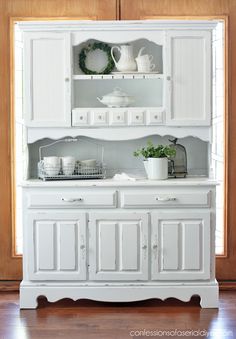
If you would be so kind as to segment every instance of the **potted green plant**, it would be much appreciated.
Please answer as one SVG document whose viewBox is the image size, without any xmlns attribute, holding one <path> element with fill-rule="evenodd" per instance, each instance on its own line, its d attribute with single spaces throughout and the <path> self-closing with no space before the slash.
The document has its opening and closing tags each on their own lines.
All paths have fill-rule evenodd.
<svg viewBox="0 0 236 339">
<path fill-rule="evenodd" d="M 147 141 L 147 146 L 137 150 L 134 152 L 134 156 L 138 157 L 141 156 L 144 158 L 144 165 L 147 175 L 148 179 L 157 180 L 167 179 L 168 177 L 168 158 L 175 156 L 176 152 L 174 149 L 167 145 L 156 145 L 155 147 L 151 141 Z"/>
</svg>

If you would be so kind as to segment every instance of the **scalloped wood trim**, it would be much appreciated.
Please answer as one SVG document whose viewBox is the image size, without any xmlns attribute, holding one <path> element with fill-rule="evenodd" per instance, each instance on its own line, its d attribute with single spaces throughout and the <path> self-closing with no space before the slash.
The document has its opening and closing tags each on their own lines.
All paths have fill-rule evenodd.
<svg viewBox="0 0 236 339">
<path fill-rule="evenodd" d="M 192 296 L 197 295 L 201 298 L 200 304 L 202 308 L 218 308 L 218 303 L 219 293 L 218 284 L 215 282 L 210 284 L 188 285 L 168 285 L 142 286 L 139 285 L 135 286 L 71 286 L 62 285 L 58 286 L 53 285 L 49 286 L 34 286 L 33 284 L 29 285 L 22 283 L 20 289 L 20 309 L 35 309 L 38 305 L 38 297 L 42 296 L 46 297 L 49 302 L 55 302 L 64 298 L 68 298 L 73 300 L 88 299 L 96 301 L 115 302 L 126 302 L 153 299 L 157 298 L 158 299 L 165 300 L 169 298 L 175 298 L 185 302 L 189 302 Z"/>
<path fill-rule="evenodd" d="M 111 127 L 105 128 L 37 128 L 33 127 L 28 129 L 28 143 L 33 143 L 37 141 L 46 138 L 53 139 L 59 139 L 67 137 L 77 137 L 84 136 L 89 137 L 94 139 L 105 140 L 119 141 L 139 139 L 145 137 L 150 137 L 153 135 L 166 136 L 170 136 L 179 138 L 190 137 L 194 137 L 207 142 L 211 142 L 211 133 L 209 127 L 189 127 L 185 128 L 160 126 L 151 127 L 151 126 L 146 128 L 140 127 L 135 127 L 131 128 L 129 127 L 115 128 Z"/>
</svg>

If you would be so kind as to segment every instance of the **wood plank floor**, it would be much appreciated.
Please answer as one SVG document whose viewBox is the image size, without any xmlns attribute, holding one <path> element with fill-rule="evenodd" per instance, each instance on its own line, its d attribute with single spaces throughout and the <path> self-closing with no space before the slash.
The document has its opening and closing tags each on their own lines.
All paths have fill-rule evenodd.
<svg viewBox="0 0 236 339">
<path fill-rule="evenodd" d="M 220 339 L 229 338 L 236 338 L 236 292 L 228 291 L 220 292 L 220 309 L 201 309 L 199 305 L 199 298 L 193 298 L 189 303 L 185 303 L 172 299 L 163 302 L 158 300 L 151 300 L 142 302 L 126 303 L 119 304 L 115 303 L 105 303 L 82 300 L 75 302 L 68 300 L 64 300 L 51 304 L 44 299 L 39 299 L 39 308 L 36 310 L 19 310 L 19 297 L 18 293 L 8 292 L 0 293 L 0 339 L 18 339 L 39 338 L 58 339 L 56 338 L 81 339 L 89 339 L 93 338 L 100 339 L 109 339 L 144 338 L 149 337 L 160 338 L 204 338 L 204 331 L 210 331 L 208 338 Z M 169 334 L 163 331 L 177 330 Z M 196 332 L 179 332 L 176 331 L 194 331 Z"/>
</svg>

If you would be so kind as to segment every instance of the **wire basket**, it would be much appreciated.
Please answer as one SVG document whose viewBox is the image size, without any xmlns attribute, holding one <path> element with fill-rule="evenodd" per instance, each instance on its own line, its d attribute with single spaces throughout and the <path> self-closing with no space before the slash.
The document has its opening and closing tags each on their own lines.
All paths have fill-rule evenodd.
<svg viewBox="0 0 236 339">
<path fill-rule="evenodd" d="M 38 177 L 44 181 L 49 180 L 62 180 L 95 179 L 104 179 L 106 176 L 106 171 L 104 165 L 97 163 L 95 167 L 90 167 L 86 166 L 76 165 L 74 170 L 73 173 L 70 167 L 64 167 L 63 171 L 62 168 L 48 167 L 48 165 L 45 169 L 43 161 L 38 162 Z M 70 174 L 71 171 L 72 173 Z"/>
<path fill-rule="evenodd" d="M 42 159 L 42 148 L 46 148 L 56 144 L 60 142 L 70 142 L 81 141 L 81 140 L 77 139 L 68 139 L 58 140 L 50 144 L 43 146 L 39 147 L 39 157 L 40 161 L 38 163 L 38 178 L 39 178 L 45 181 L 58 180 L 71 180 L 94 179 L 105 179 L 106 175 L 106 171 L 105 166 L 103 162 L 104 152 L 104 147 L 96 143 L 91 142 L 82 140 L 83 141 L 81 142 L 86 142 L 94 144 L 101 147 L 101 161 L 96 161 L 96 165 L 93 167 L 87 166 L 84 164 L 77 161 L 74 167 L 69 166 L 65 166 L 64 165 L 62 169 L 61 163 L 57 166 L 51 166 L 45 165 Z"/>
</svg>

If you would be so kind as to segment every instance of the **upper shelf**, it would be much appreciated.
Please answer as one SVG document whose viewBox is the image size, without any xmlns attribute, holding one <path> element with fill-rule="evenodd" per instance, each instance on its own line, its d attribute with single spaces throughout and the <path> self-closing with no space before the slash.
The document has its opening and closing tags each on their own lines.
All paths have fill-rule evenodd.
<svg viewBox="0 0 236 339">
<path fill-rule="evenodd" d="M 103 75 L 105 74 L 93 75 L 84 75 L 86 74 L 73 75 L 72 78 L 74 80 L 102 80 L 100 79 L 110 80 L 115 79 L 113 80 L 122 79 L 163 79 L 165 75 L 161 74 L 156 73 L 158 72 L 144 73 L 137 72 L 135 73 L 123 73 L 109 74 Z"/>
</svg>

